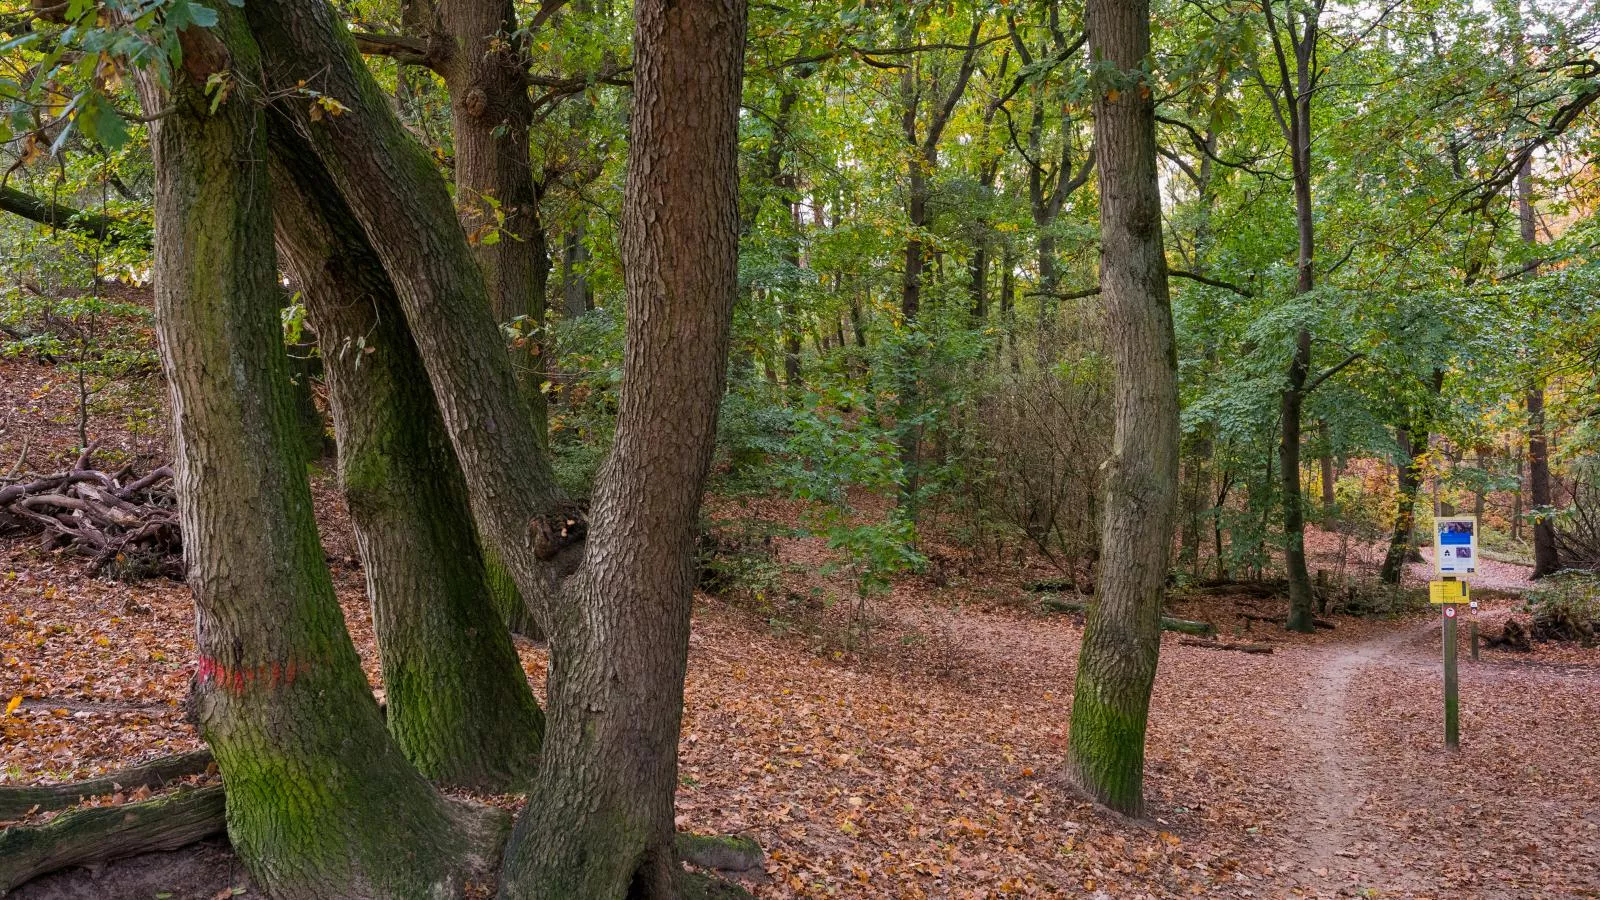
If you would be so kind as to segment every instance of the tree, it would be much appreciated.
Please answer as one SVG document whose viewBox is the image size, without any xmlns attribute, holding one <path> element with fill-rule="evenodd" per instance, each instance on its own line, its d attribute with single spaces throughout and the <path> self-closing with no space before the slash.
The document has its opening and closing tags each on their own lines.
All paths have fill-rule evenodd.
<svg viewBox="0 0 1600 900">
<path fill-rule="evenodd" d="M 1151 51 L 1148 3 L 1090 0 L 1086 14 L 1092 56 L 1105 73 L 1095 89 L 1094 112 L 1101 218 L 1101 285 L 1106 317 L 1106 341 L 1115 370 L 1115 430 L 1107 480 L 1100 569 L 1078 659 L 1067 763 L 1076 782 L 1098 801 L 1129 815 L 1141 815 L 1145 728 L 1159 649 L 1161 607 L 1177 501 L 1178 420 L 1176 352 L 1162 235 L 1151 79 L 1147 67 Z"/>
<path fill-rule="evenodd" d="M 140 72 L 140 93 L 148 111 L 170 110 L 155 124 L 157 315 L 163 362 L 173 399 L 179 492 L 190 583 L 195 595 L 200 660 L 193 687 L 193 707 L 227 785 L 229 839 L 261 885 L 276 898 L 445 896 L 463 891 L 471 856 L 494 830 L 495 817 L 470 816 L 441 797 L 406 760 L 384 724 L 343 623 L 316 534 L 308 486 L 298 451 L 280 332 L 273 246 L 261 61 L 239 12 L 219 2 L 215 31 L 193 26 L 178 32 L 183 59 L 166 90 L 155 72 Z M 213 76 L 231 81 L 230 92 L 214 105 L 205 88 Z"/>
<path fill-rule="evenodd" d="M 615 444 L 597 485 L 585 563 L 565 589 L 569 601 L 553 619 L 549 730 L 533 805 L 513 833 L 502 890 L 504 897 L 674 897 L 681 872 L 673 848 L 673 807 L 694 575 L 693 550 L 701 494 L 714 447 L 716 415 L 724 384 L 731 314 L 738 288 L 738 126 L 746 21 L 744 0 L 643 0 L 635 5 L 635 78 L 622 239 L 628 310 L 623 383 Z"/>
<path fill-rule="evenodd" d="M 339 480 L 357 532 L 382 666 L 388 728 L 414 766 L 435 783 L 491 792 L 513 790 L 533 774 L 544 722 L 491 594 L 474 533 L 465 485 L 419 357 L 386 272 L 315 155 L 279 117 L 270 128 L 276 237 L 283 267 L 302 290 L 311 324 L 322 345 L 338 447 Z"/>
</svg>

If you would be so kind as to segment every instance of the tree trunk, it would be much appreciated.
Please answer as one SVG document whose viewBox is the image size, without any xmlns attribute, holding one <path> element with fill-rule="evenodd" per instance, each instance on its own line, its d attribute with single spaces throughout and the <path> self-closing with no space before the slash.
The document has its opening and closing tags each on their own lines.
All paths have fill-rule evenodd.
<svg viewBox="0 0 1600 900">
<path fill-rule="evenodd" d="M 1335 470 L 1332 440 L 1329 427 L 1326 421 L 1321 421 L 1319 426 L 1322 442 L 1320 458 L 1320 480 L 1323 518 L 1326 523 L 1332 523 L 1335 516 L 1336 499 L 1335 488 Z"/>
<path fill-rule="evenodd" d="M 1397 504 L 1395 521 L 1390 543 L 1380 575 L 1382 581 L 1389 584 L 1400 584 L 1405 566 L 1412 553 L 1416 498 L 1420 485 L 1420 457 L 1427 453 L 1428 442 L 1425 434 L 1419 446 L 1413 446 L 1408 428 L 1398 428 L 1396 435 L 1401 454 L 1397 464 Z"/>
<path fill-rule="evenodd" d="M 422 359 L 464 476 L 481 536 L 513 577 L 519 590 L 542 618 L 553 595 L 554 556 L 582 545 L 577 539 L 546 540 L 552 532 L 539 526 L 564 516 L 562 496 L 492 315 L 484 278 L 456 218 L 456 210 L 430 155 L 403 129 L 359 56 L 348 31 L 322 0 L 287 0 L 245 5 L 255 36 L 275 62 L 268 72 L 274 92 L 294 92 L 300 83 L 343 102 L 347 111 L 312 121 L 303 103 L 282 103 L 280 108 L 323 163 L 389 275 Z"/>
<path fill-rule="evenodd" d="M 546 403 L 542 389 L 545 367 L 542 355 L 549 262 L 546 235 L 540 217 L 541 185 L 535 180 L 530 162 L 530 131 L 534 113 L 526 82 L 526 48 L 512 0 L 440 0 L 436 9 L 448 48 L 440 69 L 450 95 L 456 182 L 456 202 L 486 284 L 491 309 L 498 324 L 520 323 L 510 349 L 517 380 L 542 445 L 546 438 Z"/>
<path fill-rule="evenodd" d="M 732 309 L 738 288 L 738 129 L 746 14 L 744 0 L 643 0 L 635 5 L 634 95 L 621 233 L 628 313 L 617 437 L 596 491 L 587 557 L 567 589 L 572 602 L 552 628 L 549 728 L 535 798 L 513 834 L 501 888 L 502 897 L 672 898 L 683 872 L 674 853 L 674 801 L 694 572 L 695 524 L 714 445 L 716 414 L 722 392 Z"/>
<path fill-rule="evenodd" d="M 149 73 L 140 77 L 141 98 L 147 110 L 173 110 L 151 125 L 156 174 L 156 309 L 162 356 L 172 401 L 179 494 L 189 581 L 195 595 L 199 659 L 191 696 L 195 715 L 226 782 L 228 837 L 259 885 L 276 898 L 454 896 L 465 888 L 462 861 L 473 847 L 475 829 L 412 768 L 387 732 L 344 624 L 318 541 L 282 353 L 272 232 L 261 64 L 239 11 L 217 2 L 218 27 L 180 31 L 184 65 L 173 75 L 170 98 Z M 235 90 L 214 112 L 205 88 L 208 76 L 226 70 L 236 74 Z"/>
<path fill-rule="evenodd" d="M 389 729 L 412 764 L 435 783 L 492 793 L 512 791 L 533 773 L 544 721 L 490 592 L 467 501 L 466 487 L 388 275 L 315 155 L 285 127 L 272 127 L 272 164 L 277 242 L 283 266 L 302 288 L 312 324 L 328 350 L 325 359 L 338 441 L 340 483 L 357 530 L 382 666 Z"/>
<path fill-rule="evenodd" d="M 1177 496 L 1178 460 L 1178 413 L 1175 345 L 1162 240 L 1160 194 L 1155 158 L 1154 103 L 1150 91 L 1127 88 L 1114 94 L 1101 89 L 1094 98 L 1095 136 L 1098 150 L 1102 244 L 1101 280 L 1107 345 L 1115 370 L 1115 432 L 1107 478 L 1102 548 L 1095 601 L 1087 619 L 1076 679 L 1067 764 L 1076 782 L 1101 803 L 1126 814 L 1141 815 L 1145 728 L 1159 648 L 1162 594 L 1167 574 Z M 1090 0 L 1086 14 L 1093 56 L 1115 67 L 1120 79 L 1137 80 L 1150 51 L 1148 3 Z"/>
<path fill-rule="evenodd" d="M 564 315 L 570 320 L 594 309 L 594 294 L 588 278 L 589 251 L 585 243 L 585 226 L 581 221 L 576 228 L 566 236 L 563 250 L 561 267 Z"/>
<path fill-rule="evenodd" d="M 1558 572 L 1561 567 L 1556 543 L 1553 519 L 1548 513 L 1553 501 L 1550 478 L 1548 444 L 1545 430 L 1544 393 L 1542 387 L 1534 387 L 1527 392 L 1526 403 L 1529 419 L 1528 449 L 1530 492 L 1530 503 L 1534 511 L 1532 530 L 1534 566 L 1531 578 L 1539 578 Z"/>
<path fill-rule="evenodd" d="M 1311 360 L 1311 334 L 1303 328 L 1297 332 L 1296 346 L 1289 374 L 1289 385 L 1282 393 L 1282 431 L 1279 449 L 1279 468 L 1285 532 L 1285 560 L 1290 593 L 1290 609 L 1287 627 L 1292 631 L 1313 632 L 1313 599 L 1304 548 L 1305 527 L 1304 504 L 1301 487 L 1301 420 L 1307 377 Z"/>
<path fill-rule="evenodd" d="M 1543 384 L 1535 383 L 1526 393 L 1526 406 L 1529 418 L 1528 455 L 1531 506 L 1539 511 L 1533 521 L 1532 534 L 1534 565 L 1532 577 L 1537 579 L 1560 570 L 1560 565 L 1553 520 L 1545 513 L 1552 504 L 1547 438 L 1545 428 Z M 1536 216 L 1532 201 L 1531 161 L 1524 163 L 1517 175 L 1516 183 L 1521 238 L 1525 244 L 1533 245 L 1538 243 Z M 1530 271 L 1537 268 L 1539 262 L 1535 261 L 1529 265 Z"/>
</svg>

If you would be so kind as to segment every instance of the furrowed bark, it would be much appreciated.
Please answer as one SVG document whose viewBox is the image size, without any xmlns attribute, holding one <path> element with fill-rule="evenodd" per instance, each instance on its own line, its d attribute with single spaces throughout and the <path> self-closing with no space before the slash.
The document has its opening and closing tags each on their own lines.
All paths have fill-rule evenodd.
<svg viewBox="0 0 1600 900">
<path fill-rule="evenodd" d="M 263 103 L 255 87 L 263 82 L 257 48 L 235 7 L 218 2 L 218 27 L 183 31 L 183 68 L 173 75 L 171 96 L 147 73 L 140 76 L 141 99 L 148 110 L 174 110 L 151 126 L 156 172 L 156 308 L 163 366 L 172 396 L 179 495 L 189 580 L 196 602 L 199 659 L 191 696 L 195 716 L 227 785 L 227 833 L 255 880 L 276 898 L 378 898 L 451 896 L 463 891 L 476 824 L 469 824 L 409 765 L 387 732 L 342 619 L 318 540 L 304 467 L 299 455 L 279 323 Z M 236 90 L 213 111 L 204 87 L 209 75 L 232 71 Z"/>
<path fill-rule="evenodd" d="M 1092 54 L 1117 72 L 1118 86 L 1097 86 L 1094 107 L 1101 209 L 1101 283 L 1105 309 L 1106 343 L 1115 371 L 1115 434 L 1107 475 L 1101 560 L 1096 595 L 1087 618 L 1075 684 L 1067 769 L 1078 785 L 1100 803 L 1129 815 L 1141 815 L 1145 729 L 1159 649 L 1162 599 L 1177 503 L 1178 421 L 1175 342 L 1162 243 L 1153 100 L 1142 70 L 1150 51 L 1149 7 L 1146 1 L 1090 0 L 1086 12 Z"/>
<path fill-rule="evenodd" d="M 672 898 L 682 875 L 674 847 L 674 797 L 694 572 L 693 549 L 699 504 L 713 449 L 717 408 L 723 389 L 731 315 L 737 291 L 738 221 L 737 138 L 746 16 L 744 0 L 643 0 L 635 5 L 635 78 L 622 237 L 628 315 L 619 418 L 615 446 L 597 484 L 587 558 L 567 588 L 574 603 L 553 620 L 549 726 L 533 803 L 515 829 L 500 887 L 504 898 Z"/>
<path fill-rule="evenodd" d="M 435 43 L 452 47 L 439 67 L 450 96 L 455 154 L 456 200 L 476 258 L 484 276 L 491 309 L 498 323 L 523 322 L 523 337 L 510 348 L 518 383 L 533 419 L 534 433 L 542 445 L 546 438 L 547 412 L 542 386 L 545 369 L 542 354 L 549 262 L 546 234 L 539 213 L 541 190 L 530 163 L 530 133 L 534 112 L 526 81 L 526 38 L 521 35 L 514 5 L 508 0 L 439 0 L 437 17 L 445 38 Z"/>
<path fill-rule="evenodd" d="M 312 121 L 301 103 L 285 105 L 297 133 L 308 142 L 324 165 L 390 277 L 433 388 L 435 399 L 466 479 L 476 521 L 483 537 L 511 574 L 525 599 L 543 616 L 554 587 L 534 541 L 534 520 L 555 513 L 562 499 L 492 315 L 483 276 L 458 223 L 454 206 L 430 155 L 403 129 L 359 56 L 351 37 L 323 0 L 288 0 L 272 4 L 247 4 L 245 11 L 258 40 L 275 61 L 268 78 L 275 89 L 294 90 L 300 81 L 344 103 L 348 111 Z"/>
<path fill-rule="evenodd" d="M 377 256 L 313 152 L 278 120 L 270 126 L 276 237 L 282 263 L 304 294 L 309 318 L 322 343 L 338 444 L 339 481 L 354 521 L 365 570 L 385 686 L 388 727 L 409 761 L 435 783 L 489 792 L 508 791 L 532 776 L 544 722 L 491 594 L 484 564 L 478 550 L 465 484 L 392 285 Z"/>
</svg>

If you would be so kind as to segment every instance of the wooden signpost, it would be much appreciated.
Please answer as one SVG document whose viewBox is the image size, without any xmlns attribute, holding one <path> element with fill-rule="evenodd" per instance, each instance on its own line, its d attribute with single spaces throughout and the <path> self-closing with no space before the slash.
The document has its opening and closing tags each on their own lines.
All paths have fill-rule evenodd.
<svg viewBox="0 0 1600 900">
<path fill-rule="evenodd" d="M 1471 602 L 1468 584 L 1462 578 L 1475 573 L 1478 550 L 1476 516 L 1436 517 L 1434 529 L 1434 558 L 1437 577 L 1430 584 L 1430 602 L 1443 608 L 1444 727 L 1446 749 L 1454 750 L 1459 748 L 1459 694 L 1457 672 L 1457 606 Z M 1477 653 L 1474 622 L 1474 659 Z"/>
</svg>

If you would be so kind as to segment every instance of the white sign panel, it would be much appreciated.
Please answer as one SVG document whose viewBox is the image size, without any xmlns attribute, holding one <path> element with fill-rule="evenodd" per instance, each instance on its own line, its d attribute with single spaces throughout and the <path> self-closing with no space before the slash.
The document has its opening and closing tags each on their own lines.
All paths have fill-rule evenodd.
<svg viewBox="0 0 1600 900">
<path fill-rule="evenodd" d="M 1473 516 L 1436 517 L 1434 551 L 1437 573 L 1442 576 L 1461 576 L 1475 574 L 1479 555 L 1477 521 Z"/>
</svg>

